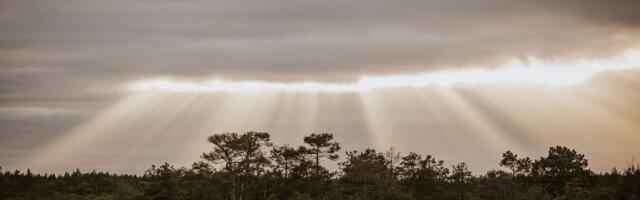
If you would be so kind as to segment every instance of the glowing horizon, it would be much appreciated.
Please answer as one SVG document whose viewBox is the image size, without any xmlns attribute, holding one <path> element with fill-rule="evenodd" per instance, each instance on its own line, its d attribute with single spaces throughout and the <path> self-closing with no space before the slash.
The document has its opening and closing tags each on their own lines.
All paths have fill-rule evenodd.
<svg viewBox="0 0 640 200">
<path fill-rule="evenodd" d="M 129 89 L 133 91 L 193 92 L 247 92 L 267 90 L 301 91 L 310 92 L 357 92 L 383 88 L 420 87 L 431 85 L 449 87 L 463 83 L 497 83 L 501 82 L 518 83 L 551 86 L 568 86 L 580 83 L 602 72 L 640 68 L 640 49 L 632 49 L 613 57 L 604 59 L 579 59 L 572 62 L 552 62 L 534 58 L 528 58 L 526 62 L 519 60 L 513 60 L 500 66 L 494 70 L 482 69 L 477 68 L 468 70 L 453 70 L 413 75 L 367 76 L 362 76 L 357 82 L 346 84 L 311 82 L 288 83 L 280 82 L 254 81 L 235 81 L 211 80 L 202 82 L 176 81 L 169 79 L 160 79 L 140 81 L 130 85 Z"/>
</svg>

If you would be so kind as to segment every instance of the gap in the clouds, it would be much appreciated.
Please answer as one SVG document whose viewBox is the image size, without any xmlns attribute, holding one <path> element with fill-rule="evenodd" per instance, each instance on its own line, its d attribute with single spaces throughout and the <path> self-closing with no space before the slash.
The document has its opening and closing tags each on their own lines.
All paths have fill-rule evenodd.
<svg viewBox="0 0 640 200">
<path fill-rule="evenodd" d="M 270 90 L 283 91 L 326 92 L 357 92 L 388 88 L 436 86 L 448 87 L 460 84 L 491 83 L 512 83 L 551 86 L 568 86 L 580 83 L 602 72 L 640 68 L 640 50 L 634 49 L 613 57 L 605 59 L 580 59 L 569 62 L 553 62 L 530 57 L 526 61 L 514 60 L 504 64 L 493 70 L 489 70 L 484 67 L 467 70 L 453 70 L 413 75 L 367 76 L 363 76 L 357 82 L 345 84 L 310 82 L 291 83 L 258 81 L 235 81 L 211 80 L 202 82 L 182 81 L 177 81 L 169 79 L 143 80 L 130 85 L 130 89 L 134 91 L 190 92 L 249 92 Z"/>
</svg>

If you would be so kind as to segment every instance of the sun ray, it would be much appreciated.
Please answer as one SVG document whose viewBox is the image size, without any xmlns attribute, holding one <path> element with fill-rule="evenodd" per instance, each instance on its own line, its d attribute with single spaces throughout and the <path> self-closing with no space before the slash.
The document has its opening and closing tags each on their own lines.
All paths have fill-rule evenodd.
<svg viewBox="0 0 640 200">
<path fill-rule="evenodd" d="M 113 153 L 111 152 L 94 152 L 102 150 L 99 148 L 95 148 L 95 142 L 104 139 L 112 139 L 119 138 L 112 134 L 119 134 L 122 127 L 135 120 L 137 117 L 142 116 L 149 112 L 149 109 L 138 109 L 134 113 L 132 108 L 140 108 L 141 105 L 146 105 L 146 108 L 152 108 L 158 106 L 157 102 L 152 101 L 154 94 L 144 93 L 138 93 L 125 98 L 107 108 L 95 117 L 80 125 L 70 131 L 66 134 L 35 151 L 33 155 L 25 159 L 20 165 L 25 166 L 47 166 L 47 170 L 60 171 L 69 170 L 60 168 L 62 164 L 69 164 L 70 160 L 73 156 L 77 157 L 86 152 L 83 152 L 91 147 L 95 154 Z M 108 165 L 97 165 L 103 167 Z M 111 147 L 107 150 L 113 150 Z"/>
<path fill-rule="evenodd" d="M 393 129 L 391 123 L 393 116 L 389 113 L 384 110 L 386 108 L 384 103 L 380 101 L 384 100 L 382 96 L 379 96 L 379 93 L 373 92 L 360 92 L 360 98 L 363 112 L 364 112 L 363 116 L 365 117 L 364 121 L 366 122 L 371 139 L 373 143 L 373 147 L 378 148 L 385 148 L 386 145 L 392 144 Z"/>
</svg>

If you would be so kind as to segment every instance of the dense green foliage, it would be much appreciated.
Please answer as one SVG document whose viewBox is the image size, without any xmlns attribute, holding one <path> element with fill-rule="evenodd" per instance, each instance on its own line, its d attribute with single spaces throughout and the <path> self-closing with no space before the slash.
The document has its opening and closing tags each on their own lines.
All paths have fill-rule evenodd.
<svg viewBox="0 0 640 200">
<path fill-rule="evenodd" d="M 623 171 L 614 169 L 610 172 L 597 174 L 589 170 L 585 156 L 572 149 L 559 146 L 550 148 L 547 156 L 533 160 L 527 157 L 521 158 L 510 151 L 505 152 L 499 164 L 504 170 L 495 170 L 474 177 L 465 162 L 449 166 L 430 155 L 422 155 L 412 152 L 403 156 L 392 148 L 382 153 L 370 148 L 362 151 L 347 151 L 340 162 L 340 146 L 329 133 L 313 134 L 304 138 L 305 145 L 298 147 L 272 145 L 268 133 L 250 132 L 244 134 L 230 133 L 216 134 L 209 137 L 208 141 L 213 145 L 212 151 L 203 153 L 203 161 L 196 162 L 189 168 L 176 168 L 166 163 L 159 166 L 154 165 L 142 175 L 120 175 L 98 172 L 82 173 L 78 170 L 62 175 L 34 174 L 28 170 L 24 172 L 0 170 L 0 199 L 230 199 L 234 200 L 275 199 L 299 200 L 306 199 L 601 199 L 640 199 L 640 170 L 635 163 Z M 339 169 L 333 172 L 322 166 L 328 162 L 339 162 Z"/>
</svg>

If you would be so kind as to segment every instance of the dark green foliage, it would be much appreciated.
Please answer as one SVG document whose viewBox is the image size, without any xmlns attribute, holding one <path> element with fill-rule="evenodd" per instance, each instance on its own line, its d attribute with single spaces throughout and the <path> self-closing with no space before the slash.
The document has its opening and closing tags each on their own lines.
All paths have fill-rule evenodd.
<svg viewBox="0 0 640 200">
<path fill-rule="evenodd" d="M 591 172 L 587 169 L 588 163 L 584 155 L 577 153 L 576 150 L 570 149 L 566 147 L 557 146 L 555 147 L 551 147 L 547 157 L 543 157 L 533 163 L 532 173 L 542 185 L 546 192 L 554 197 L 557 197 L 563 195 L 565 187 L 568 183 L 572 183 L 571 187 L 584 187 L 589 184 L 590 174 Z"/>
<path fill-rule="evenodd" d="M 269 133 L 260 132 L 248 132 L 241 135 L 234 133 L 212 134 L 207 140 L 214 145 L 213 151 L 202 154 L 202 158 L 215 164 L 223 164 L 222 171 L 229 185 L 229 199 L 235 200 L 238 192 L 241 195 L 239 199 L 246 197 L 258 195 L 254 190 L 261 185 L 260 179 L 260 175 L 265 173 L 266 167 L 270 162 L 265 153 L 264 148 L 271 146 Z"/>
<path fill-rule="evenodd" d="M 467 164 L 463 162 L 452 166 L 452 172 L 449 178 L 450 178 L 453 183 L 453 187 L 455 191 L 457 197 L 462 200 L 466 199 L 468 195 L 469 197 L 468 185 L 472 176 L 471 171 L 468 170 L 468 168 Z"/>
<path fill-rule="evenodd" d="M 321 134 L 312 133 L 312 134 L 303 138 L 304 143 L 307 145 L 300 148 L 301 152 L 307 155 L 308 160 L 304 161 L 297 169 L 298 174 L 307 172 L 311 169 L 312 172 L 305 181 L 308 184 L 305 191 L 307 191 L 309 195 L 319 198 L 325 198 L 330 190 L 331 178 L 334 175 L 321 165 L 322 158 L 326 158 L 332 161 L 338 160 L 339 156 L 337 152 L 341 149 L 339 143 L 333 140 L 333 134 L 327 133 L 319 133 Z M 314 165 L 309 165 L 311 161 Z"/>
<path fill-rule="evenodd" d="M 336 152 L 340 150 L 339 143 L 333 141 L 333 135 L 329 133 L 325 133 L 317 134 L 313 133 L 309 136 L 304 137 L 304 142 L 309 146 L 305 148 L 303 147 L 304 151 L 315 161 L 314 169 L 318 174 L 324 169 L 320 164 L 321 158 L 327 158 L 331 160 L 336 160 L 340 157 Z"/>
<path fill-rule="evenodd" d="M 384 157 L 382 153 L 378 153 L 372 149 L 368 149 L 363 152 L 354 151 L 346 152 L 347 157 L 347 161 L 341 163 L 343 175 L 340 179 L 340 192 L 346 197 L 350 199 L 410 199 L 410 195 L 402 193 L 400 187 L 395 182 L 389 166 L 388 160 Z"/>
<path fill-rule="evenodd" d="M 331 134 L 313 134 L 303 139 L 306 146 L 294 147 L 286 145 L 272 147 L 268 133 L 250 132 L 244 134 L 228 133 L 211 135 L 208 140 L 213 146 L 212 151 L 202 154 L 203 161 L 196 162 L 189 168 L 181 167 L 177 168 L 167 163 L 158 166 L 153 165 L 141 176 L 112 174 L 101 172 L 83 172 L 76 170 L 59 175 L 49 174 L 35 174 L 28 169 L 24 172 L 18 171 L 5 171 L 0 166 L 0 199 L 116 199 L 120 200 L 135 199 L 234 199 L 249 200 L 258 199 L 281 200 L 332 199 L 387 199 L 392 200 L 415 199 L 517 199 L 521 200 L 568 199 L 640 199 L 640 165 L 635 163 L 623 171 L 615 170 L 597 175 L 589 170 L 587 158 L 575 150 L 559 146 L 550 148 L 547 156 L 534 160 L 527 157 L 522 158 L 510 151 L 505 152 L 499 165 L 507 170 L 493 170 L 481 175 L 473 176 L 465 162 L 447 168 L 443 161 L 428 155 L 422 155 L 411 152 L 404 156 L 392 149 L 383 153 L 370 148 L 363 151 L 348 151 L 337 172 L 331 172 L 321 165 L 322 159 L 337 161 L 340 147 Z"/>
<path fill-rule="evenodd" d="M 448 180 L 449 173 L 449 169 L 444 166 L 444 161 L 436 159 L 430 155 L 427 155 L 423 157 L 411 151 L 408 155 L 403 157 L 397 170 L 400 175 L 398 180 L 415 199 L 442 199 L 446 197 L 445 189 L 449 184 Z"/>
<path fill-rule="evenodd" d="M 514 194 L 516 189 L 513 185 L 516 182 L 512 180 L 512 176 L 503 171 L 490 171 L 485 175 L 479 176 L 476 180 L 476 184 L 475 199 L 513 199 L 516 195 Z"/>
</svg>

